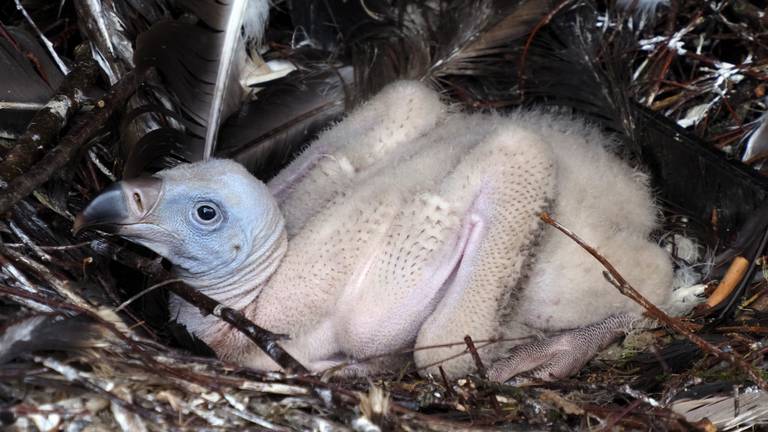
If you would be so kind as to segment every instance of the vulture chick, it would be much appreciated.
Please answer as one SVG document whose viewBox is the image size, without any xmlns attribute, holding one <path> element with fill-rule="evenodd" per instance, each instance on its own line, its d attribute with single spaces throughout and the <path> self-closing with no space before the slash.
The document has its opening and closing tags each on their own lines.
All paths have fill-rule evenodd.
<svg viewBox="0 0 768 432">
<path fill-rule="evenodd" d="M 478 341 L 497 338 L 505 340 L 479 349 L 492 379 L 503 381 L 523 372 L 545 380 L 569 376 L 640 319 L 642 310 L 604 280 L 602 267 L 575 243 L 539 220 L 540 211 L 548 211 L 604 254 L 647 299 L 678 314 L 692 305 L 693 291 L 672 291 L 673 269 L 669 256 L 647 237 L 656 226 L 657 212 L 645 178 L 606 150 L 611 140 L 579 121 L 537 111 L 521 111 L 508 115 L 462 113 L 443 104 L 437 94 L 418 82 L 395 82 L 324 134 L 266 186 L 233 161 L 217 160 L 178 166 L 150 177 L 118 182 L 96 198 L 76 220 L 76 229 L 94 225 L 107 226 L 129 240 L 145 245 L 172 262 L 180 279 L 226 305 L 243 310 L 247 317 L 268 330 L 291 336 L 282 346 L 312 371 L 319 371 L 355 359 L 349 373 L 368 374 L 397 367 L 410 359 L 425 372 L 434 372 L 439 363 L 450 377 L 462 376 L 475 368 L 462 342 L 466 334 Z M 278 369 L 275 364 L 242 335 L 215 317 L 203 317 L 195 307 L 173 298 L 170 315 L 213 348 L 221 358 L 259 369 Z M 550 338 L 531 338 L 552 331 L 561 332 Z"/>
</svg>

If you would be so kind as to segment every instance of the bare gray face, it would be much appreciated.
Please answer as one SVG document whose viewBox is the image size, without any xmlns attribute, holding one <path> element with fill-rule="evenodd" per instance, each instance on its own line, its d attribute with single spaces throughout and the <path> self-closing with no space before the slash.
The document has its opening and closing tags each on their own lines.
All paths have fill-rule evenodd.
<svg viewBox="0 0 768 432">
<path fill-rule="evenodd" d="M 276 203 L 263 183 L 252 176 L 240 164 L 227 160 L 213 160 L 205 162 L 183 165 L 159 172 L 156 176 L 122 181 L 111 186 L 94 199 L 76 219 L 74 230 L 78 231 L 90 227 L 102 227 L 149 248 L 172 262 L 184 276 L 223 276 L 236 270 L 254 254 L 263 252 L 264 244 L 282 232 L 282 218 Z"/>
</svg>

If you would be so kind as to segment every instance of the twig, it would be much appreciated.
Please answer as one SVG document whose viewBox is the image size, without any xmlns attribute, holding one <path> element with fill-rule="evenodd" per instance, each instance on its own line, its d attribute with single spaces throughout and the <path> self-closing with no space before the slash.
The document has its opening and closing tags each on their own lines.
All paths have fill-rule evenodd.
<svg viewBox="0 0 768 432">
<path fill-rule="evenodd" d="M 59 170 L 72 160 L 98 129 L 102 127 L 113 113 L 124 105 L 123 103 L 136 89 L 140 78 L 133 72 L 129 72 L 114 86 L 110 90 L 103 100 L 99 101 L 96 108 L 92 111 L 79 116 L 80 120 L 65 137 L 61 140 L 59 145 L 52 150 L 39 162 L 26 173 L 17 177 L 9 183 L 8 188 L 0 194 L 0 214 L 6 213 L 19 201 L 31 193 L 38 187 L 47 181 Z"/>
<path fill-rule="evenodd" d="M 182 283 L 176 283 L 168 286 L 172 292 L 191 304 L 199 308 L 206 314 L 211 314 L 227 322 L 250 339 L 274 361 L 284 369 L 291 372 L 305 374 L 310 372 L 293 357 L 278 345 L 277 341 L 283 337 L 268 331 L 256 325 L 245 317 L 242 313 L 234 309 L 224 306 L 208 296 Z"/>
<path fill-rule="evenodd" d="M 36 293 L 32 293 L 0 284 L 0 293 L 19 299 L 23 299 L 45 305 L 59 312 L 63 310 L 75 314 L 80 314 L 89 318 L 130 347 L 131 351 L 142 358 L 146 369 L 155 372 L 159 372 L 191 382 L 209 387 L 220 392 L 221 388 L 219 380 L 202 380 L 198 375 L 186 373 L 189 371 L 167 366 L 155 359 L 146 349 L 142 347 L 131 332 L 122 330 L 113 322 L 107 320 L 97 313 L 89 309 L 85 309 L 67 301 L 53 298 Z M 145 346 L 146 341 L 140 343 Z"/>
<path fill-rule="evenodd" d="M 53 245 L 44 246 L 36 245 L 37 248 L 44 251 L 64 251 L 83 248 L 90 245 L 92 243 L 89 241 L 72 244 L 55 246 Z M 4 246 L 10 248 L 24 248 L 29 246 L 23 243 L 5 243 Z"/>
<path fill-rule="evenodd" d="M 478 373 L 482 378 L 487 379 L 487 371 L 482 361 L 471 337 L 468 335 L 464 337 L 464 341 L 467 346 L 467 348 L 472 357 L 478 371 Z"/>
<path fill-rule="evenodd" d="M 139 298 L 156 289 L 165 286 L 182 281 L 179 279 L 171 279 L 153 285 L 147 288 L 136 294 L 127 300 L 123 302 L 117 307 L 114 310 L 114 312 L 118 312 L 126 307 Z"/>
<path fill-rule="evenodd" d="M 80 109 L 83 96 L 82 91 L 94 82 L 99 74 L 99 68 L 91 57 L 90 51 L 86 45 L 79 45 L 76 50 L 76 63 L 71 73 L 68 74 L 56 93 L 44 107 L 34 115 L 25 132 L 0 164 L 0 179 L 7 183 L 28 170 L 44 153 L 56 139 L 69 118 Z"/>
<path fill-rule="evenodd" d="M 620 421 L 629 414 L 637 411 L 637 409 L 642 403 L 641 399 L 636 399 L 619 412 L 614 415 L 608 416 L 606 420 L 606 425 L 599 432 L 614 430 L 618 423 Z"/>
<path fill-rule="evenodd" d="M 4 256 L 0 253 L 0 270 L 12 277 L 24 291 L 29 293 L 38 294 L 38 292 L 21 272 Z M 25 297 L 16 297 L 17 301 L 31 309 L 39 312 L 48 313 L 54 311 L 47 304 L 24 298 Z"/>
<path fill-rule="evenodd" d="M 442 366 L 438 366 L 439 373 L 440 373 L 443 384 L 446 390 L 446 394 L 449 396 L 455 396 L 455 393 L 451 386 L 449 381 L 448 380 L 444 370 Z"/>
<path fill-rule="evenodd" d="M 199 309 L 205 314 L 211 314 L 225 321 L 250 339 L 274 361 L 284 369 L 296 373 L 305 374 L 310 372 L 294 358 L 280 347 L 277 342 L 283 336 L 275 334 L 256 325 L 244 316 L 241 312 L 224 306 L 208 296 L 178 281 L 174 281 L 168 288 L 172 292 Z M 163 279 L 169 279 L 169 274 L 153 261 L 145 260 L 129 251 L 97 244 L 92 245 L 95 251 L 150 275 Z M 145 294 L 146 290 L 134 297 Z M 152 289 L 157 288 L 159 284 L 149 288 Z M 126 304 L 135 299 L 131 298 Z M 170 282 L 166 280 L 162 285 Z"/>
<path fill-rule="evenodd" d="M 6 256 L 15 262 L 29 269 L 33 270 L 38 278 L 47 283 L 60 295 L 76 306 L 97 314 L 97 309 L 90 305 L 79 293 L 75 283 L 56 274 L 48 267 L 15 250 L 8 249 L 0 245 L 0 255 Z"/>
<path fill-rule="evenodd" d="M 610 262 L 592 247 L 585 243 L 582 239 L 550 217 L 548 213 L 540 213 L 540 218 L 546 223 L 557 229 L 574 241 L 591 255 L 605 267 L 608 281 L 618 289 L 620 293 L 630 298 L 646 309 L 646 315 L 660 322 L 683 335 L 696 345 L 702 350 L 734 365 L 743 371 L 762 389 L 768 391 L 768 385 L 757 370 L 736 353 L 727 353 L 691 332 L 683 323 L 670 317 L 646 299 L 626 281 Z"/>
<path fill-rule="evenodd" d="M 573 2 L 571 0 L 564 0 L 558 4 L 535 25 L 525 43 L 520 57 L 518 77 L 518 86 L 521 90 L 525 87 L 523 84 L 525 80 L 525 69 L 528 53 L 536 36 L 540 30 L 550 22 L 556 14 L 557 15 L 563 8 Z"/>
<path fill-rule="evenodd" d="M 123 246 L 121 246 L 105 239 L 95 239 L 90 242 L 91 250 L 98 255 L 115 261 L 121 264 L 134 269 L 148 276 L 157 276 L 165 272 L 159 260 L 149 259 Z"/>
<path fill-rule="evenodd" d="M 483 380 L 488 380 L 487 370 L 484 365 L 471 337 L 472 336 L 466 335 L 464 341 L 476 365 L 479 374 Z M 491 406 L 492 406 L 496 414 L 500 417 L 502 416 L 502 411 L 494 392 L 491 392 L 490 397 Z"/>
</svg>

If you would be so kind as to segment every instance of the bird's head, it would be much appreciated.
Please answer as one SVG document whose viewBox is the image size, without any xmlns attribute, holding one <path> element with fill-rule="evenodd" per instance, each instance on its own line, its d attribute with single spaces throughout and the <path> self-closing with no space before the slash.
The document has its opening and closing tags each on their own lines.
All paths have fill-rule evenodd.
<svg viewBox="0 0 768 432">
<path fill-rule="evenodd" d="M 254 288 L 254 284 L 263 282 L 277 267 L 286 250 L 286 239 L 282 214 L 265 184 L 253 177 L 244 167 L 230 160 L 212 160 L 182 165 L 162 171 L 153 176 L 121 181 L 110 186 L 99 195 L 77 216 L 73 230 L 78 232 L 86 228 L 98 228 L 113 232 L 134 242 L 146 246 L 173 263 L 177 274 L 189 284 L 208 291 L 213 295 L 224 290 L 229 291 L 233 285 Z"/>
</svg>

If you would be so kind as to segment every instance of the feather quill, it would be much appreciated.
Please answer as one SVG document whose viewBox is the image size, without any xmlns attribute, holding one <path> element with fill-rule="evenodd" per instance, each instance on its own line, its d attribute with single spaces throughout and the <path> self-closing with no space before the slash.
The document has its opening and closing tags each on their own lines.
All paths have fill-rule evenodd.
<svg viewBox="0 0 768 432">
<path fill-rule="evenodd" d="M 224 28 L 224 37 L 221 57 L 218 66 L 208 118 L 205 139 L 204 156 L 205 160 L 212 154 L 224 107 L 224 100 L 228 85 L 234 86 L 239 82 L 231 82 L 230 78 L 233 71 L 233 63 L 236 57 L 235 52 L 240 41 L 240 29 L 242 25 L 247 3 L 247 0 L 234 0 L 228 14 Z"/>
<path fill-rule="evenodd" d="M 181 19 L 158 22 L 138 37 L 135 61 L 138 68 L 157 67 L 165 83 L 179 103 L 185 129 L 189 139 L 185 145 L 190 147 L 191 160 L 208 159 L 214 152 L 217 133 L 222 120 L 236 111 L 250 91 L 240 85 L 240 75 L 249 59 L 244 38 L 241 33 L 248 7 L 267 8 L 267 1 L 255 1 L 249 6 L 247 0 L 232 0 L 228 2 L 216 2 L 201 0 L 186 0 L 183 4 L 187 10 L 197 18 L 199 22 L 193 23 Z M 263 22 L 265 13 L 250 14 Z"/>
</svg>

